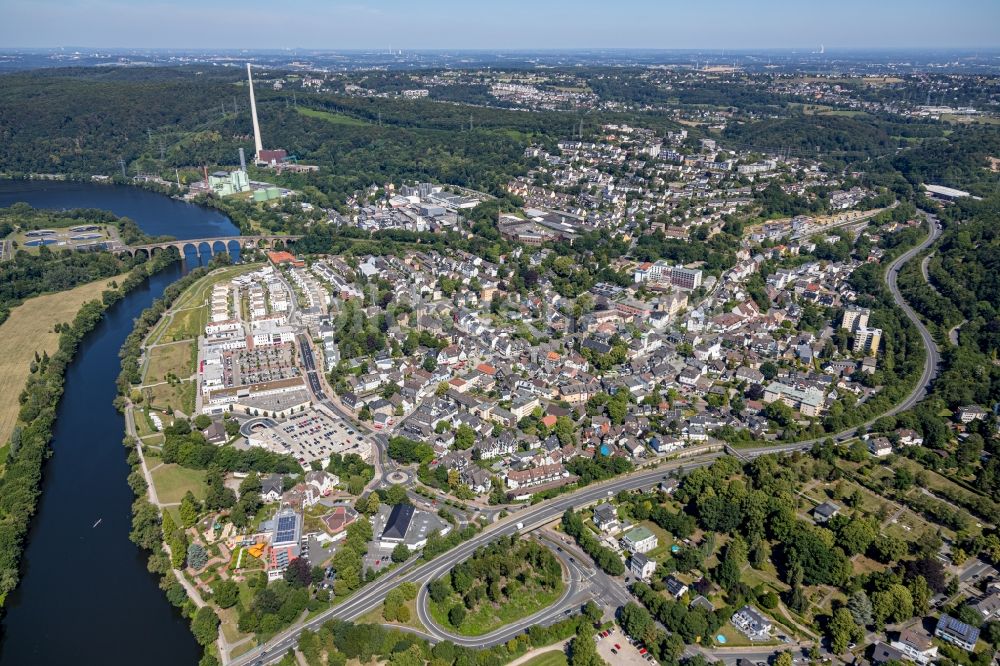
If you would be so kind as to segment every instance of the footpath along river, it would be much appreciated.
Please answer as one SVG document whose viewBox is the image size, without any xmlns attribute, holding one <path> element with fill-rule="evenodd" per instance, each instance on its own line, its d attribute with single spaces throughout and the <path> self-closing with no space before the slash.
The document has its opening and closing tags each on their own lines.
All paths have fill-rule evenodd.
<svg viewBox="0 0 1000 666">
<path fill-rule="evenodd" d="M 109 309 L 99 325 L 84 339 L 68 372 L 51 444 L 53 455 L 44 466 L 43 491 L 24 552 L 25 571 L 19 588 L 8 597 L 0 642 L 0 666 L 75 664 L 173 666 L 197 664 L 201 651 L 184 620 L 157 586 L 158 578 L 146 570 L 146 555 L 129 541 L 132 495 L 126 481 L 129 470 L 122 445 L 124 419 L 112 406 L 119 367 L 118 350 L 132 328 L 132 320 L 170 284 L 200 262 L 194 254 L 156 275 Z M 238 235 L 239 231 L 224 214 L 136 188 L 78 183 L 31 181 L 0 181 L 0 208 L 21 202 L 44 209 L 99 208 L 134 219 L 147 234 L 168 234 L 182 239 Z M 0 399 L 17 400 L 15 394 Z"/>
</svg>

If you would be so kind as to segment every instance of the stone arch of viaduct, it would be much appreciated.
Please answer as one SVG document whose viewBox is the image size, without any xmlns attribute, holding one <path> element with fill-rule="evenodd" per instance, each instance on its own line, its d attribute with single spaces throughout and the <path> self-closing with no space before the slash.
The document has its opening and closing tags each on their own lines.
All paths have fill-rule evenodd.
<svg viewBox="0 0 1000 666">
<path fill-rule="evenodd" d="M 238 236 L 192 239 L 182 239 L 130 246 L 122 246 L 120 252 L 127 252 L 134 257 L 138 252 L 143 252 L 148 256 L 159 250 L 165 250 L 173 247 L 183 256 L 189 248 L 193 248 L 196 255 L 201 255 L 206 252 L 213 256 L 218 252 L 227 253 L 236 248 L 243 250 L 250 249 L 271 249 L 287 247 L 291 243 L 301 238 L 301 236 L 261 236 Z"/>
</svg>

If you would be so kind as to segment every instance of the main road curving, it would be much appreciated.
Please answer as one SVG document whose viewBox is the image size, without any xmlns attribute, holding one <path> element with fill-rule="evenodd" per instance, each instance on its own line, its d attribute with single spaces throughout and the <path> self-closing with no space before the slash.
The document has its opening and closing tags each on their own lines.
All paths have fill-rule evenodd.
<svg viewBox="0 0 1000 666">
<path fill-rule="evenodd" d="M 594 484 L 526 508 L 490 525 L 471 539 L 460 544 L 431 562 L 419 566 L 413 559 L 361 589 L 348 599 L 307 621 L 298 623 L 280 633 L 268 643 L 229 661 L 232 665 L 264 664 L 276 661 L 297 644 L 299 634 L 304 630 L 315 630 L 331 619 L 353 620 L 377 607 L 389 591 L 404 582 L 413 582 L 422 587 L 437 572 L 469 557 L 479 547 L 499 536 L 507 536 L 519 531 L 530 532 L 558 519 L 566 509 L 582 507 L 619 492 L 655 485 L 666 472 L 682 467 L 690 468 L 709 464 L 724 453 L 704 446 L 687 450 L 688 455 L 698 458 L 673 460 L 651 470 L 642 470 L 598 484 Z M 933 338 L 916 313 L 903 299 L 897 285 L 898 273 L 903 266 L 934 243 L 942 233 L 936 216 L 924 214 L 929 226 L 928 236 L 922 243 L 896 258 L 888 267 L 885 280 L 895 302 L 918 330 L 925 348 L 925 365 L 918 384 L 908 396 L 891 409 L 866 423 L 841 432 L 820 438 L 781 445 L 736 450 L 729 447 L 725 448 L 743 458 L 753 458 L 761 455 L 805 450 L 828 438 L 840 443 L 853 437 L 857 429 L 867 427 L 882 416 L 890 416 L 909 409 L 926 395 L 939 370 L 940 354 Z M 551 615 L 553 606 L 546 609 Z M 476 644 L 484 645 L 481 639 Z"/>
<path fill-rule="evenodd" d="M 442 564 L 430 574 L 428 578 L 420 588 L 416 602 L 418 617 L 428 633 L 438 641 L 448 640 L 458 645 L 475 648 L 480 647 L 488 647 L 503 643 L 523 633 L 532 626 L 546 624 L 570 613 L 583 604 L 577 597 L 584 591 L 587 573 L 574 558 L 569 556 L 566 552 L 553 549 L 553 555 L 559 559 L 566 574 L 565 589 L 557 600 L 530 615 L 487 633 L 473 636 L 458 634 L 438 624 L 429 612 L 428 583 L 438 578 L 455 565 L 449 562 Z"/>
</svg>

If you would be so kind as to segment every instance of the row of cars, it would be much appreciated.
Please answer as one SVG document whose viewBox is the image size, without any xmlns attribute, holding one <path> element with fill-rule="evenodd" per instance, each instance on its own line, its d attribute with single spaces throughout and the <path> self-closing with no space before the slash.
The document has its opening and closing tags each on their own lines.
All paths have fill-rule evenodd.
<svg viewBox="0 0 1000 666">
<path fill-rule="evenodd" d="M 621 638 L 618 637 L 619 630 L 616 626 L 611 629 L 604 630 L 595 635 L 595 641 L 599 644 L 607 638 L 611 642 L 610 653 L 623 663 L 638 663 L 643 660 L 652 664 L 658 663 L 640 641 L 621 634 Z M 612 642 L 617 640 L 628 643 L 624 648 L 621 642 Z"/>
</svg>

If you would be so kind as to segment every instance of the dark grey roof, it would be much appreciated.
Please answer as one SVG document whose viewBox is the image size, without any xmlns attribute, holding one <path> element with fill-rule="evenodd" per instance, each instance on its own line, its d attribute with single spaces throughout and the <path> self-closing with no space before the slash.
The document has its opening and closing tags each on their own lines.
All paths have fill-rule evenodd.
<svg viewBox="0 0 1000 666">
<path fill-rule="evenodd" d="M 382 538 L 387 539 L 403 540 L 414 514 L 414 506 L 407 504 L 399 504 L 394 507 L 390 513 L 383 531 Z"/>
<path fill-rule="evenodd" d="M 876 642 L 874 648 L 872 659 L 872 663 L 876 664 L 880 664 L 892 661 L 902 661 L 906 660 L 906 656 L 899 650 L 891 646 L 881 642 Z"/>
</svg>

